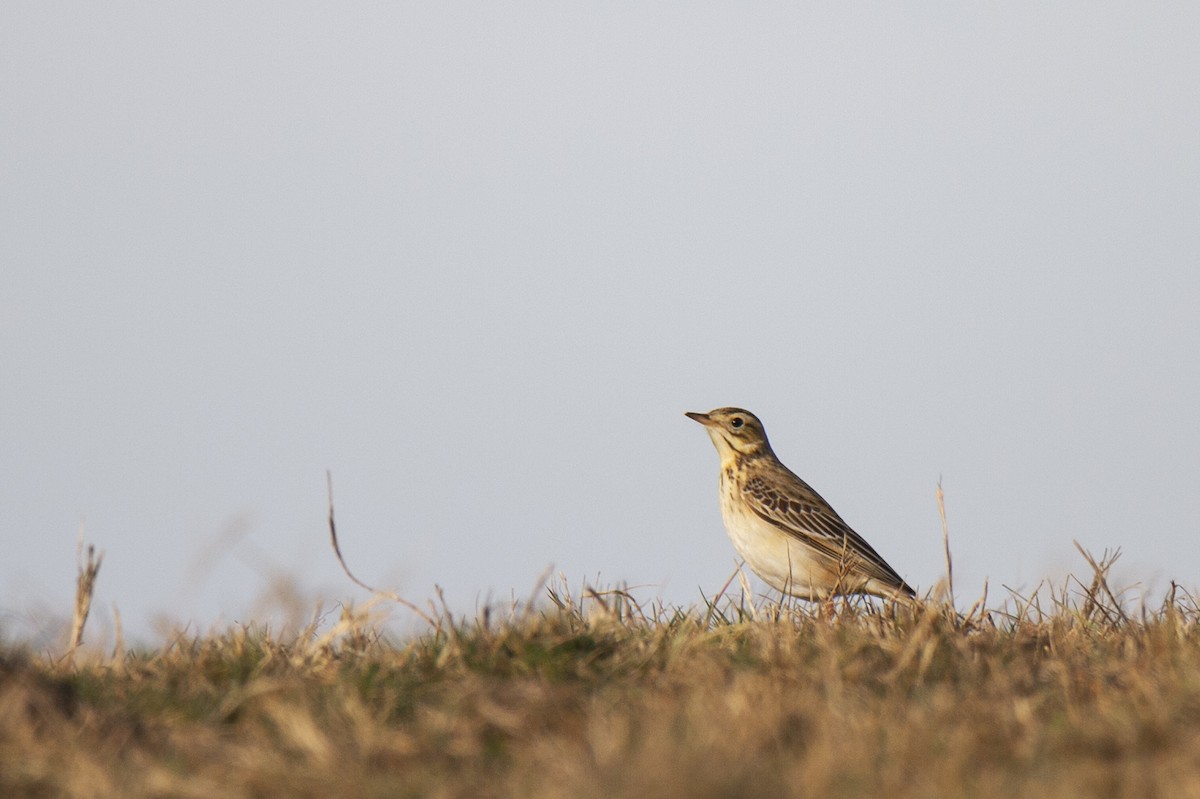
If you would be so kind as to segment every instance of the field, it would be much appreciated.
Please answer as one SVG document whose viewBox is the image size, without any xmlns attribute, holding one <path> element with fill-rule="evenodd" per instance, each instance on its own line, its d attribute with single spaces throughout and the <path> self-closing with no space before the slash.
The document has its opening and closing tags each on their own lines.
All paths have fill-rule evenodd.
<svg viewBox="0 0 1200 799">
<path fill-rule="evenodd" d="M 1105 562 L 1087 579 L 959 612 L 936 600 L 909 605 L 850 600 L 820 606 L 723 595 L 688 608 L 644 607 L 622 589 L 571 595 L 561 582 L 533 601 L 463 619 L 428 604 L 424 633 L 395 640 L 380 632 L 381 601 L 344 611 L 338 623 L 282 635 L 247 626 L 201 637 L 180 634 L 159 649 L 105 654 L 84 649 L 58 658 L 9 642 L 0 651 L 0 797 L 642 797 L 823 797 L 1200 796 L 1200 610 L 1191 596 L 1175 589 L 1153 608 L 1130 609 L 1107 589 Z"/>
</svg>

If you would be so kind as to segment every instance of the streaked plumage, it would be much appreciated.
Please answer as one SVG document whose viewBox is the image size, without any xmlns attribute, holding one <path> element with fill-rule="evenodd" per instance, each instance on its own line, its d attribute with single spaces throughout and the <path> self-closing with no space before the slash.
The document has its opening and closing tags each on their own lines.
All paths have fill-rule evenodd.
<svg viewBox="0 0 1200 799">
<path fill-rule="evenodd" d="M 883 597 L 914 596 L 914 591 L 878 553 L 838 515 L 820 495 L 779 461 L 769 445 L 763 426 L 754 414 L 739 408 L 719 408 L 706 414 L 692 413 L 685 414 L 705 426 L 721 458 L 720 492 L 722 516 L 732 542 L 745 563 L 768 584 L 785 593 L 807 599 L 823 599 L 833 595 L 864 593 Z"/>
</svg>

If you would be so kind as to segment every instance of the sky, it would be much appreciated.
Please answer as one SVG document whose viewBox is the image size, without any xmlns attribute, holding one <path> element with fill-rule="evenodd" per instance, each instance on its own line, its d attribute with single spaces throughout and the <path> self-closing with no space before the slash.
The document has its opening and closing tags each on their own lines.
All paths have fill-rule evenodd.
<svg viewBox="0 0 1200 799">
<path fill-rule="evenodd" d="M 572 585 L 633 585 L 635 596 L 686 605 L 718 592 L 737 564 L 717 511 L 717 453 L 687 412 L 734 404 L 759 414 L 781 459 L 810 483 L 915 587 L 931 589 L 945 572 L 935 486 L 944 486 L 959 603 L 1088 571 L 1073 545 L 1123 551 L 1117 582 L 1153 596 L 1171 582 L 1200 587 L 1200 137 L 1200 7 L 1190 3 L 199 3 L 4 3 L 0 19 L 0 636 L 48 637 L 71 611 L 78 535 L 104 552 L 90 634 L 102 644 L 118 613 L 127 636 L 153 641 L 168 622 L 200 630 L 279 617 L 285 594 L 330 606 L 369 597 L 342 574 L 327 544 L 325 470 L 332 472 L 342 552 L 359 577 L 422 603 L 440 587 L 454 610 L 527 597 L 550 566 Z"/>
</svg>

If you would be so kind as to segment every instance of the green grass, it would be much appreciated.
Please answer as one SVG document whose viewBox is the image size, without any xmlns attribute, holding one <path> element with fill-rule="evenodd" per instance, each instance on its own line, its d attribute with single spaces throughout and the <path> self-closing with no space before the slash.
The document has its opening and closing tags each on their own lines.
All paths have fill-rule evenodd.
<svg viewBox="0 0 1200 799">
<path fill-rule="evenodd" d="M 821 797 L 1198 796 L 1200 788 L 1200 612 L 1189 596 L 1171 596 L 1154 609 L 1134 614 L 1113 599 L 1100 579 L 1071 593 L 1064 589 L 963 616 L 935 601 L 908 606 L 851 601 L 824 608 L 721 600 L 687 608 L 643 608 L 620 590 L 573 599 L 560 589 L 535 608 L 457 620 L 442 612 L 422 635 L 392 641 L 365 612 L 348 612 L 332 630 L 283 636 L 266 629 L 236 628 L 114 658 L 78 653 L 73 661 L 30 653 L 11 643 L 0 651 L 0 797 L 491 797 Z"/>
</svg>

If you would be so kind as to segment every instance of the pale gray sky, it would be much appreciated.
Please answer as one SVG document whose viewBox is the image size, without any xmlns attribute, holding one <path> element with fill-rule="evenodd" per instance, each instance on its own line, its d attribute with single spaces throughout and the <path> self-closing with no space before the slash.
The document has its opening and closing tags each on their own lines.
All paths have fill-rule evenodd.
<svg viewBox="0 0 1200 799">
<path fill-rule="evenodd" d="M 527 591 L 550 562 L 572 578 L 647 585 L 640 593 L 686 604 L 720 588 L 735 563 L 716 508 L 717 453 L 684 411 L 739 404 L 762 416 L 777 451 L 913 584 L 926 589 L 944 572 L 934 486 L 944 478 L 960 594 L 976 595 L 985 579 L 1023 588 L 1082 565 L 1070 542 L 1124 549 L 1126 579 L 1200 586 L 1200 82 L 1200 7 L 1190 3 L 489 3 L 6 3 L 0 13 L 0 537 L 0 633 L 70 608 L 77 528 L 106 552 L 95 612 L 103 625 L 116 602 L 129 629 L 146 636 L 157 615 L 205 626 L 250 618 L 274 568 L 329 598 L 364 596 L 342 578 L 326 544 L 324 469 L 333 469 L 344 552 L 363 577 L 424 600 L 438 583 L 458 608 Z"/>
</svg>

